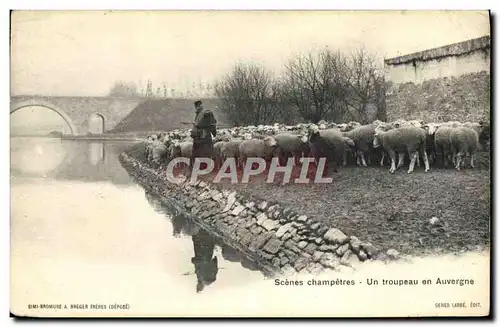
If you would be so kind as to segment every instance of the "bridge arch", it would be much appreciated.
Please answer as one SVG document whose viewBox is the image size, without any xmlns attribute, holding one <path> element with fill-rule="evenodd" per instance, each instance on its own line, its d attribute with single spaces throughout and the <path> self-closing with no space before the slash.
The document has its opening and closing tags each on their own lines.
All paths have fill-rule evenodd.
<svg viewBox="0 0 500 327">
<path fill-rule="evenodd" d="M 94 129 L 95 120 L 96 118 L 98 119 L 97 123 L 100 131 L 95 134 L 101 134 L 105 132 L 105 127 L 106 119 L 104 115 L 101 113 L 97 112 L 89 115 L 87 120 L 88 126 L 88 131 L 93 133 Z"/>
<path fill-rule="evenodd" d="M 16 103 L 11 103 L 10 114 L 11 114 L 21 109 L 26 107 L 37 106 L 46 108 L 55 112 L 65 120 L 69 127 L 72 135 L 76 135 L 78 131 L 76 126 L 68 115 L 61 109 L 55 105 L 49 102 L 43 101 L 36 99 L 31 99 L 33 100 L 28 100 Z"/>
</svg>

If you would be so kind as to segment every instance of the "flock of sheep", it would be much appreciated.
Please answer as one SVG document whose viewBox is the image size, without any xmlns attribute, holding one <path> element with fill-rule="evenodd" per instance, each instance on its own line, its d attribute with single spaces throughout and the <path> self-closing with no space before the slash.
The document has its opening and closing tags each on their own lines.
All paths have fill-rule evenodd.
<svg viewBox="0 0 500 327">
<path fill-rule="evenodd" d="M 451 162 L 456 170 L 466 167 L 466 158 L 470 167 L 474 167 L 475 152 L 489 141 L 489 126 L 480 122 L 464 122 L 453 121 L 438 123 L 427 123 L 420 120 L 384 122 L 377 120 L 364 126 L 356 122 L 339 124 L 322 121 L 317 124 L 306 123 L 289 126 L 281 124 L 238 127 L 227 129 L 219 129 L 214 140 L 214 160 L 218 168 L 226 158 L 235 158 L 238 166 L 242 166 L 248 157 L 258 157 L 268 160 L 272 157 L 280 157 L 280 164 L 290 157 L 294 158 L 294 165 L 300 157 L 326 158 L 328 163 L 333 162 L 333 169 L 350 164 L 365 166 L 375 163 L 384 166 L 386 155 L 390 160 L 390 172 L 393 173 L 404 164 L 405 154 L 410 158 L 408 173 L 413 172 L 415 164 L 420 167 L 420 160 L 424 161 L 425 171 L 429 170 L 430 165 L 439 164 L 445 167 Z M 176 157 L 184 157 L 191 158 L 193 145 L 189 129 L 161 132 L 148 136 L 145 142 L 145 153 L 147 161 L 159 166 Z"/>
</svg>

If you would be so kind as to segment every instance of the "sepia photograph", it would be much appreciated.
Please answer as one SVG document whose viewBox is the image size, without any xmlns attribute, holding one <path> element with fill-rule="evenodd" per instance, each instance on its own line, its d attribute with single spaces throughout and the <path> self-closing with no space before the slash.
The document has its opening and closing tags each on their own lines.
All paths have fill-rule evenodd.
<svg viewBox="0 0 500 327">
<path fill-rule="evenodd" d="M 487 10 L 29 10 L 10 10 L 10 179 L 10 316 L 15 318 L 110 317 L 122 318 L 269 317 L 385 318 L 398 317 L 487 317 L 491 314 L 492 176 L 491 12 Z"/>
</svg>

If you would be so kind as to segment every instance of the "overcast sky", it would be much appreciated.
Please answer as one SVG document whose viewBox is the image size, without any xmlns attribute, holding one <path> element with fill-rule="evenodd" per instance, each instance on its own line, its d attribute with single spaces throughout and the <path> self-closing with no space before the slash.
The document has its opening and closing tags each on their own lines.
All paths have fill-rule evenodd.
<svg viewBox="0 0 500 327">
<path fill-rule="evenodd" d="M 97 11 L 77 12 L 24 12 L 13 12 L 12 19 L 11 94 L 73 95 L 105 95 L 115 80 L 122 80 L 138 82 L 151 79 L 154 84 L 164 82 L 178 90 L 184 90 L 194 82 L 209 82 L 228 71 L 235 61 L 249 59 L 263 62 L 271 68 L 277 69 L 294 52 L 305 51 L 327 45 L 333 49 L 347 50 L 361 45 L 387 58 L 419 51 L 490 34 L 488 12 L 455 11 L 389 12 L 376 11 L 366 12 L 331 11 L 245 12 L 160 12 L 101 12 Z"/>
</svg>

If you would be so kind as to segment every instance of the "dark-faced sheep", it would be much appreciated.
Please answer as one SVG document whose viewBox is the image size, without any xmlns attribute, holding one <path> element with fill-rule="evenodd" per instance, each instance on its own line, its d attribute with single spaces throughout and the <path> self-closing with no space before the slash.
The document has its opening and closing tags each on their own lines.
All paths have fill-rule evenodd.
<svg viewBox="0 0 500 327">
<path fill-rule="evenodd" d="M 450 140 L 451 150 L 454 158 L 456 158 L 455 167 L 459 171 L 461 166 L 465 166 L 465 157 L 470 157 L 470 166 L 474 169 L 474 161 L 475 153 L 478 147 L 479 143 L 479 139 L 478 135 L 475 130 L 469 127 L 462 126 L 452 129 L 450 135 Z"/>
<path fill-rule="evenodd" d="M 403 163 L 401 154 L 407 152 L 410 158 L 410 163 L 408 173 L 411 173 L 414 169 L 416 160 L 419 153 L 423 157 L 425 166 L 425 171 L 429 171 L 429 164 L 426 152 L 426 132 L 421 128 L 410 126 L 403 126 L 405 127 L 395 128 L 388 131 L 377 128 L 374 137 L 373 147 L 377 148 L 381 146 L 388 152 L 391 160 L 391 164 L 390 173 L 394 173 Z M 396 168 L 396 153 L 400 153 L 400 159 Z"/>
<path fill-rule="evenodd" d="M 309 142 L 313 155 L 317 161 L 321 158 L 325 158 L 329 164 L 328 169 L 334 172 L 338 172 L 338 167 L 342 166 L 346 153 L 346 142 L 353 142 L 348 138 L 344 137 L 341 131 L 336 128 L 322 130 L 312 129 L 309 134 Z"/>
<path fill-rule="evenodd" d="M 437 154 L 435 142 L 435 134 L 438 129 L 441 125 L 438 123 L 425 123 L 421 126 L 426 132 L 426 144 L 427 152 L 429 159 L 430 163 L 433 164 L 436 162 Z"/>
<path fill-rule="evenodd" d="M 358 166 L 362 165 L 367 166 L 365 158 L 369 155 L 373 148 L 373 142 L 375 131 L 375 126 L 371 124 L 360 126 L 352 130 L 347 132 L 343 132 L 343 135 L 350 138 L 354 142 L 355 146 L 356 162 Z"/>
</svg>

